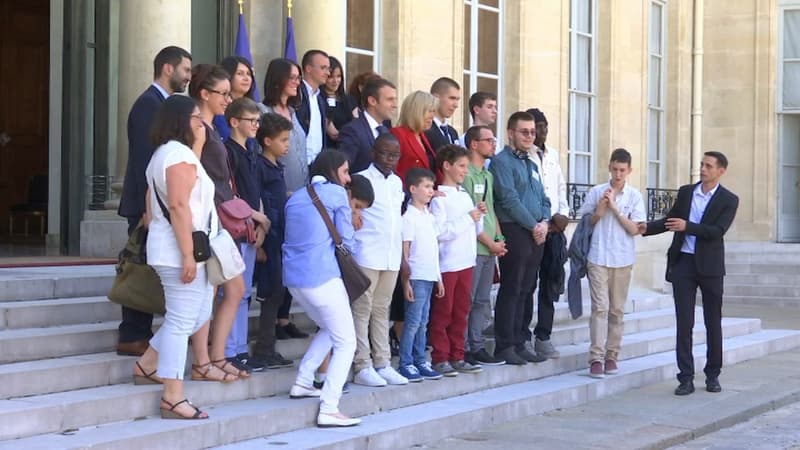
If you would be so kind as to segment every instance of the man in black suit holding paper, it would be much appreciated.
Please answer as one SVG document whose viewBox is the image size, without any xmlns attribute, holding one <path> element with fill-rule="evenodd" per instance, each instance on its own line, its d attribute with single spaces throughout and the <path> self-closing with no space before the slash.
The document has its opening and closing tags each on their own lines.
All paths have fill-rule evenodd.
<svg viewBox="0 0 800 450">
<path fill-rule="evenodd" d="M 640 230 L 645 236 L 674 231 L 672 243 L 668 251 L 666 280 L 672 283 L 677 323 L 676 355 L 679 372 L 677 376 L 679 383 L 674 395 L 688 395 L 694 392 L 694 362 L 692 352 L 692 337 L 697 287 L 701 290 L 706 333 L 707 359 L 704 371 L 706 376 L 706 390 L 710 392 L 721 392 L 721 387 L 718 379 L 722 364 L 722 345 L 721 312 L 725 270 L 724 259 L 724 236 L 734 219 L 739 201 L 737 196 L 718 183 L 727 168 L 728 161 L 724 154 L 715 151 L 705 152 L 701 165 L 701 181 L 695 184 L 682 186 L 670 211 L 664 219 L 640 225 Z"/>
<path fill-rule="evenodd" d="M 154 81 L 136 100 L 130 110 L 127 123 L 128 147 L 128 157 L 118 214 L 128 220 L 128 234 L 134 230 L 145 212 L 145 197 L 147 186 L 145 171 L 155 149 L 150 140 L 150 129 L 156 113 L 166 98 L 176 92 L 184 92 L 191 79 L 191 64 L 192 58 L 189 52 L 179 47 L 169 46 L 159 51 L 154 60 Z M 148 341 L 152 334 L 152 315 L 122 306 L 122 321 L 119 327 L 119 341 L 116 353 L 121 355 L 140 356 L 148 347 Z"/>
</svg>

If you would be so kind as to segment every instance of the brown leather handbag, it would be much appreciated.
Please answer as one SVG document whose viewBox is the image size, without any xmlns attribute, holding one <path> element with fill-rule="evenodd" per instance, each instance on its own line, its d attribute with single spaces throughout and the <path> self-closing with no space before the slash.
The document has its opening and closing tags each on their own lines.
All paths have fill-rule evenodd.
<svg viewBox="0 0 800 450">
<path fill-rule="evenodd" d="M 335 245 L 335 254 L 340 270 L 342 279 L 350 301 L 352 302 L 361 296 L 370 287 L 371 282 L 361 269 L 354 259 L 349 249 L 343 245 L 341 237 L 334 225 L 330 217 L 312 185 L 310 183 L 307 187 L 307 191 L 312 201 L 316 207 L 326 225 Z"/>
</svg>

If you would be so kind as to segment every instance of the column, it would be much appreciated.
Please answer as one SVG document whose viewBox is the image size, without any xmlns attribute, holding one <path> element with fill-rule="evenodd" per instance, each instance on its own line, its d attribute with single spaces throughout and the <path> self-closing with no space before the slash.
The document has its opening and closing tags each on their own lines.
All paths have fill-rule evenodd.
<svg viewBox="0 0 800 450">
<path fill-rule="evenodd" d="M 344 54 L 347 18 L 346 13 L 347 0 L 293 0 L 292 16 L 294 25 L 296 49 L 298 58 L 297 62 L 301 64 L 302 55 L 307 51 L 313 49 L 318 49 L 337 57 L 341 60 Z"/>
</svg>

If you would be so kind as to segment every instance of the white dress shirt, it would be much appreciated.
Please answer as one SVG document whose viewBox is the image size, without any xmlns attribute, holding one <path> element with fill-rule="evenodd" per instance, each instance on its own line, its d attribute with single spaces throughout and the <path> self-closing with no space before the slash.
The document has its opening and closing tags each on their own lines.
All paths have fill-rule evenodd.
<svg viewBox="0 0 800 450">
<path fill-rule="evenodd" d="M 441 120 L 437 117 L 435 115 L 433 121 L 439 132 L 446 139 L 451 143 L 460 144 L 456 139 L 456 142 L 451 142 L 452 136 L 448 133 L 450 132 L 446 133 L 441 127 L 449 125 L 447 119 Z"/>
<path fill-rule="evenodd" d="M 402 219 L 402 241 L 411 243 L 408 259 L 411 280 L 436 281 L 441 281 L 441 273 L 439 264 L 438 229 L 434 217 L 426 206 L 422 210 L 410 203 Z"/>
<path fill-rule="evenodd" d="M 694 188 L 691 202 L 690 213 L 688 221 L 694 223 L 700 223 L 708 204 L 720 185 L 718 184 L 707 193 L 703 193 L 702 188 L 702 183 L 700 183 Z M 681 248 L 682 253 L 695 254 L 696 236 L 687 233 L 684 238 L 684 241 Z"/>
<path fill-rule="evenodd" d="M 551 210 L 553 214 L 558 213 L 568 217 L 569 213 L 569 207 L 567 199 L 566 185 L 566 181 L 560 166 L 560 162 L 559 155 L 557 150 L 545 144 L 545 149 L 542 154 L 535 145 L 529 153 L 529 158 L 536 164 L 545 193 L 551 202 Z"/>
<path fill-rule="evenodd" d="M 375 196 L 372 206 L 361 211 L 362 223 L 362 228 L 355 232 L 355 248 L 353 254 L 356 261 L 360 266 L 370 269 L 380 271 L 384 270 L 399 271 L 402 255 L 402 228 L 401 209 L 404 198 L 403 186 L 400 178 L 393 173 L 386 177 L 371 163 L 368 168 L 359 173 L 370 180 Z"/>
<path fill-rule="evenodd" d="M 634 237 L 628 234 L 612 211 L 608 208 L 606 212 L 594 226 L 587 260 L 596 265 L 613 268 L 627 267 L 633 264 L 635 260 L 635 244 Z M 626 182 L 621 192 L 615 198 L 619 213 L 635 223 L 646 222 L 646 213 L 641 193 Z M 605 191 L 610 188 L 610 183 L 605 183 L 594 187 L 587 193 L 586 198 L 579 211 L 578 216 L 581 217 L 585 214 L 594 212 Z"/>
<path fill-rule="evenodd" d="M 167 99 L 170 95 L 162 86 L 155 82 L 153 82 L 152 85 L 153 86 L 156 88 L 164 99 Z"/>
<path fill-rule="evenodd" d="M 313 92 L 310 85 L 303 79 L 303 85 L 308 95 L 309 103 L 310 117 L 309 128 L 306 139 L 307 157 L 308 164 L 310 165 L 322 150 L 323 143 L 322 128 L 322 118 L 318 102 L 318 97 L 320 93 L 319 87 Z"/>
<path fill-rule="evenodd" d="M 431 211 L 436 219 L 437 226 L 439 230 L 439 259 L 442 272 L 455 272 L 475 266 L 477 255 L 477 236 L 482 230 L 484 221 L 480 220 L 476 223 L 469 214 L 475 207 L 469 194 L 459 186 L 457 187 L 440 185 L 438 190 L 446 195 L 434 198 L 431 202 Z"/>
<path fill-rule="evenodd" d="M 363 112 L 365 118 L 369 125 L 372 132 L 373 138 L 377 139 L 379 133 L 377 128 L 381 125 L 378 121 L 373 118 L 365 109 Z"/>
</svg>

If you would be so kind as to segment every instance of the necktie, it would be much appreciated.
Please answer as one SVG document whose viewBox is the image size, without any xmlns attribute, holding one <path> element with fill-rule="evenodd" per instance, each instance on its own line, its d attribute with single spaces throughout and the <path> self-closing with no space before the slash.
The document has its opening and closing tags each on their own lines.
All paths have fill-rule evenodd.
<svg viewBox="0 0 800 450">
<path fill-rule="evenodd" d="M 449 132 L 447 125 L 441 125 L 440 128 L 445 138 L 447 139 L 448 143 L 452 144 L 453 143 L 452 138 Z"/>
<path fill-rule="evenodd" d="M 380 134 L 388 133 L 389 131 L 389 130 L 385 125 L 381 124 L 374 129 L 377 131 L 378 136 L 382 135 Z"/>
</svg>

